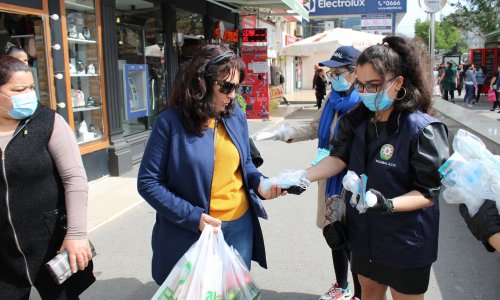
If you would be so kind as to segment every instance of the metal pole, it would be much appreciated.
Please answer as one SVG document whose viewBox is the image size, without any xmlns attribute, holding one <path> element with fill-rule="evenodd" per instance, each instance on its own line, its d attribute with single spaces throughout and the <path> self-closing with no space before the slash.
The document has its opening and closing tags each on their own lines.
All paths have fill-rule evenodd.
<svg viewBox="0 0 500 300">
<path fill-rule="evenodd" d="M 430 41 L 429 45 L 430 57 L 430 76 L 433 89 L 434 87 L 434 77 L 433 73 L 434 69 L 435 51 L 434 52 L 435 44 L 435 15 L 434 13 L 430 13 Z"/>
</svg>

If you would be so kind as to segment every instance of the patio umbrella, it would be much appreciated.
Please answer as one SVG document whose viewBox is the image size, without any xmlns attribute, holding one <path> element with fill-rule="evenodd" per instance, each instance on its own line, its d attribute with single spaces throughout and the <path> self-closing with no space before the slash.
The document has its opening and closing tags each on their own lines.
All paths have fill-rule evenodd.
<svg viewBox="0 0 500 300">
<path fill-rule="evenodd" d="M 370 46 L 381 42 L 384 36 L 359 31 L 350 29 L 340 28 L 334 28 L 304 39 L 282 48 L 280 55 L 285 56 L 309 56 L 317 54 L 317 53 L 326 52 L 330 53 L 340 46 L 352 46 L 360 50 L 362 50 Z"/>
</svg>

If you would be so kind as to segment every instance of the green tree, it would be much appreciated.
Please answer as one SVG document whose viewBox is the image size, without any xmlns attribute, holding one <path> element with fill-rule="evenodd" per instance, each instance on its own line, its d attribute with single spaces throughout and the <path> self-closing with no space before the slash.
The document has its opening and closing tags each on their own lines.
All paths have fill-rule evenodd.
<svg viewBox="0 0 500 300">
<path fill-rule="evenodd" d="M 450 52 L 453 47 L 457 45 L 460 41 L 460 31 L 447 20 L 443 20 L 442 22 L 435 22 L 435 49 L 443 49 L 447 52 Z M 421 38 L 424 43 L 429 47 L 429 33 L 430 21 L 422 21 L 418 18 L 415 23 L 415 36 Z"/>
<path fill-rule="evenodd" d="M 482 36 L 498 29 L 498 25 L 500 20 L 499 15 L 500 0 L 456 0 L 455 3 L 450 4 L 457 9 L 455 13 L 448 15 L 445 19 L 455 26 L 464 30 L 470 31 Z"/>
</svg>

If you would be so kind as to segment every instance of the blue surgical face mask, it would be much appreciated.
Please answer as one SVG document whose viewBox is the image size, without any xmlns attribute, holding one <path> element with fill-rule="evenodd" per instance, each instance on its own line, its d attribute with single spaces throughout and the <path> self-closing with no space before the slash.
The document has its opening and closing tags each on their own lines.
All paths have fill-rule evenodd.
<svg viewBox="0 0 500 300">
<path fill-rule="evenodd" d="M 337 78 L 331 78 L 330 81 L 333 89 L 338 92 L 342 92 L 347 91 L 350 87 L 350 85 L 346 80 L 344 76 L 345 75 L 341 75 Z"/>
<path fill-rule="evenodd" d="M 8 98 L 12 101 L 12 109 L 8 110 L 1 106 L 0 107 L 1 108 L 7 111 L 10 116 L 16 119 L 21 120 L 32 116 L 36 109 L 38 105 L 37 96 L 34 90 L 30 92 L 16 95 L 10 97 L 3 94 L 2 95 Z"/>
<path fill-rule="evenodd" d="M 371 111 L 383 111 L 387 109 L 392 105 L 394 99 L 390 99 L 388 95 L 387 91 L 392 84 L 392 82 L 383 92 L 367 93 L 359 93 L 359 96 L 364 105 Z"/>
</svg>

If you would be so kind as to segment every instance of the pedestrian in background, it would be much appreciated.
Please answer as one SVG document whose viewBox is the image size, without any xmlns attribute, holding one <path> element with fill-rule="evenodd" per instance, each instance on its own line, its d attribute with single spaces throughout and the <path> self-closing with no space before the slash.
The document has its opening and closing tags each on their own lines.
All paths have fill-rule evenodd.
<svg viewBox="0 0 500 300">
<path fill-rule="evenodd" d="M 475 105 L 475 92 L 477 88 L 477 81 L 474 72 L 474 65 L 470 64 L 471 65 L 468 64 L 464 66 L 463 73 L 464 83 L 465 87 L 464 106 L 466 105 L 471 108 L 474 103 Z"/>
<path fill-rule="evenodd" d="M 439 85 L 439 89 L 442 99 L 444 99 L 443 84 L 441 79 L 443 75 L 445 72 L 446 68 L 444 63 L 441 63 L 438 68 L 437 71 L 438 71 L 437 76 L 437 84 Z"/>
<path fill-rule="evenodd" d="M 345 194 L 347 235 L 351 253 L 351 271 L 357 274 L 362 288 L 363 300 L 384 299 L 389 286 L 393 299 L 423 299 L 429 283 L 431 266 L 437 257 L 439 214 L 438 198 L 441 185 L 438 169 L 449 157 L 446 125 L 431 116 L 433 98 L 431 86 L 426 76 L 423 53 L 410 41 L 396 35 L 383 38 L 382 44 L 372 46 L 363 51 L 357 60 L 355 88 L 359 93 L 363 105 L 358 106 L 344 116 L 339 122 L 339 132 L 335 136 L 332 150 L 329 155 L 307 171 L 306 180 L 313 181 L 334 176 L 346 168 L 359 176 L 366 175 L 366 188 L 375 198 L 375 203 L 362 214 L 349 204 L 352 193 Z M 367 195 L 361 195 L 361 202 Z"/>
<path fill-rule="evenodd" d="M 323 101 L 326 94 L 326 90 L 327 82 L 325 72 L 322 68 L 319 68 L 315 77 L 315 82 L 314 86 L 315 86 L 316 107 L 318 107 L 318 111 L 320 109 L 322 105 L 322 101 Z"/>
<path fill-rule="evenodd" d="M 449 61 L 447 64 L 447 67 L 444 73 L 442 74 L 441 79 L 442 84 L 444 93 L 444 100 L 448 101 L 451 100 L 451 102 L 455 103 L 454 96 L 454 92 L 456 85 L 456 76 L 457 70 L 453 67 L 453 62 Z"/>
<path fill-rule="evenodd" d="M 285 104 L 285 105 L 289 106 L 289 102 L 288 101 L 284 95 L 285 93 L 285 88 L 284 83 L 285 85 L 285 80 L 284 76 L 281 71 L 278 71 L 278 77 L 279 83 L 282 89 L 282 95 L 283 93 L 282 99 Z"/>
<path fill-rule="evenodd" d="M 34 79 L 29 66 L 19 59 L 4 54 L 0 58 L 0 144 L 3 172 L 0 172 L 0 299 L 29 299 L 32 285 L 36 288 L 43 299 L 75 299 L 95 281 L 86 226 L 88 184 L 79 149 L 73 131 L 62 117 L 50 109 L 41 106 L 34 90 Z M 56 283 L 44 265 L 61 251 L 67 251 L 71 270 L 75 274 L 60 285 Z"/>
<path fill-rule="evenodd" d="M 263 268 L 267 266 L 262 232 L 258 219 L 267 217 L 259 197 L 267 200 L 283 194 L 278 186 L 272 186 L 268 194 L 263 194 L 260 187 L 260 174 L 252 162 L 249 147 L 249 136 L 246 117 L 234 100 L 236 91 L 245 76 L 243 63 L 228 47 L 221 45 L 204 45 L 197 51 L 195 56 L 180 68 L 173 86 L 171 107 L 159 114 L 145 150 L 138 176 L 138 192 L 156 210 L 157 216 L 152 235 L 152 275 L 157 284 L 162 284 L 179 259 L 198 239 L 206 224 L 220 227 L 228 244 L 236 249 L 249 269 L 251 260 L 257 261 Z"/>
<path fill-rule="evenodd" d="M 28 55 L 24 49 L 16 46 L 11 46 L 6 52 L 7 55 L 11 56 L 20 60 L 27 65 L 28 65 Z"/>
<path fill-rule="evenodd" d="M 477 67 L 476 65 L 475 75 L 477 83 L 477 92 L 475 97 L 476 103 L 478 103 L 480 98 L 481 93 L 483 89 L 485 81 L 485 77 L 484 66 L 480 65 L 478 65 Z"/>
<path fill-rule="evenodd" d="M 458 95 L 459 96 L 460 96 L 463 88 L 464 78 L 465 73 L 464 72 L 464 68 L 462 64 L 459 64 L 456 71 L 456 87 Z"/>
<path fill-rule="evenodd" d="M 496 100 L 493 104 L 491 111 L 494 111 L 496 107 L 499 107 L 500 108 L 500 64 L 498 64 L 497 69 L 494 74 L 490 82 L 490 90 L 496 91 L 495 92 Z M 500 109 L 499 111 L 498 113 L 500 113 Z"/>
</svg>

